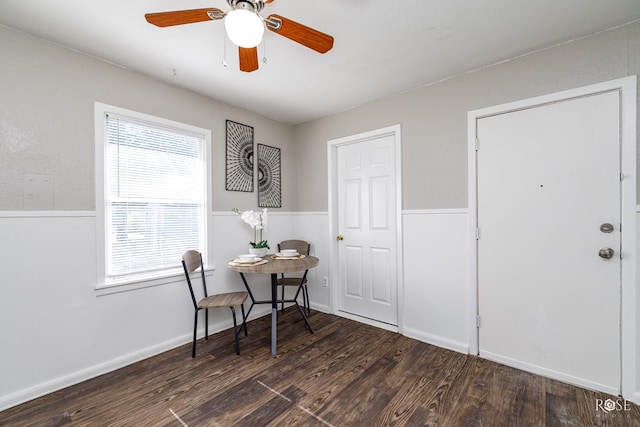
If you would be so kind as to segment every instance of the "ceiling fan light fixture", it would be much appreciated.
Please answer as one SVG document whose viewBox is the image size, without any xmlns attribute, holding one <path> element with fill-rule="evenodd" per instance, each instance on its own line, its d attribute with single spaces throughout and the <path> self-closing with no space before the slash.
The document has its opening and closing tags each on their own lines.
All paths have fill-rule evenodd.
<svg viewBox="0 0 640 427">
<path fill-rule="evenodd" d="M 232 42 L 238 46 L 239 70 L 245 72 L 252 72 L 258 70 L 258 51 L 257 46 L 261 43 L 265 28 L 281 36 L 319 53 L 324 54 L 333 48 L 334 38 L 317 30 L 276 14 L 272 14 L 263 18 L 260 13 L 266 4 L 273 2 L 275 0 L 226 0 L 230 8 L 228 13 L 216 8 L 206 8 L 149 13 L 145 14 L 145 18 L 149 23 L 158 27 L 167 27 L 209 21 L 224 20 L 226 35 Z M 226 67 L 226 51 L 223 63 Z M 226 41 L 224 45 L 226 49 Z"/>
<path fill-rule="evenodd" d="M 252 48 L 257 46 L 261 43 L 264 32 L 264 25 L 261 18 L 255 12 L 245 9 L 239 8 L 228 12 L 225 18 L 224 23 L 228 37 L 235 45 L 245 48 Z"/>
</svg>

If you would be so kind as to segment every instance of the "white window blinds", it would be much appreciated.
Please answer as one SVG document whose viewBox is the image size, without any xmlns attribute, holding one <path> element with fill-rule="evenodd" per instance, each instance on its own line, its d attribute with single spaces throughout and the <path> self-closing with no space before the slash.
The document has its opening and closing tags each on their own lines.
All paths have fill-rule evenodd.
<svg viewBox="0 0 640 427">
<path fill-rule="evenodd" d="M 106 119 L 105 188 L 106 258 L 107 282 L 179 268 L 182 255 L 188 249 L 202 249 L 204 241 L 205 189 L 205 163 L 204 154 L 205 136 L 184 129 L 174 128 L 114 114 L 107 114 Z"/>
</svg>

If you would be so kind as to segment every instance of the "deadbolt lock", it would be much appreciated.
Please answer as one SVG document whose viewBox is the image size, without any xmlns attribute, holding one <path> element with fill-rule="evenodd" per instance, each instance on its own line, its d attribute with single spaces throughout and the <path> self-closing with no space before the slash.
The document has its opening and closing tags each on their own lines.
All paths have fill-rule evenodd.
<svg viewBox="0 0 640 427">
<path fill-rule="evenodd" d="M 614 227 L 612 224 L 608 223 L 603 223 L 600 227 L 600 231 L 604 233 L 611 233 L 614 231 Z"/>
</svg>

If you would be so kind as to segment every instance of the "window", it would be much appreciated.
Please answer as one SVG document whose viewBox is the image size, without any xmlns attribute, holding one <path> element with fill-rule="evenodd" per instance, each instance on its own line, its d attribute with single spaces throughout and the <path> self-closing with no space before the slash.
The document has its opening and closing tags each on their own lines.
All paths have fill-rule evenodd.
<svg viewBox="0 0 640 427">
<path fill-rule="evenodd" d="M 104 273 L 100 285 L 108 286 L 156 278 L 181 272 L 181 256 L 187 249 L 196 249 L 206 253 L 207 184 L 208 180 L 206 157 L 210 143 L 210 133 L 206 130 L 96 103 L 96 127 L 103 130 L 97 133 L 97 170 L 101 168 L 103 180 L 98 186 L 98 196 L 97 210 L 100 215 L 104 240 Z"/>
</svg>

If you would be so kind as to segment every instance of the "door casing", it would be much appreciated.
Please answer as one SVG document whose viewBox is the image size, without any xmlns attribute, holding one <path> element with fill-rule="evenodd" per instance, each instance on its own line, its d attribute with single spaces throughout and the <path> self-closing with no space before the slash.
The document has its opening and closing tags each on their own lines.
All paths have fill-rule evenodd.
<svg viewBox="0 0 640 427">
<path fill-rule="evenodd" d="M 636 283 L 636 100 L 636 75 L 606 82 L 472 111 L 468 112 L 468 195 L 469 217 L 468 227 L 469 249 L 468 265 L 469 281 L 469 303 L 468 330 L 470 354 L 479 354 L 479 341 L 477 321 L 478 311 L 478 259 L 476 230 L 478 222 L 477 211 L 477 160 L 476 152 L 477 122 L 481 118 L 560 101 L 615 90 L 620 91 L 621 105 L 621 198 L 622 229 L 621 244 L 621 360 L 622 380 L 621 389 L 624 397 L 637 403 L 640 401 L 640 394 L 637 389 L 639 384 L 637 377 L 638 356 L 636 355 L 637 335 L 636 314 L 638 307 Z"/>
<path fill-rule="evenodd" d="M 401 142 L 401 126 L 397 124 L 391 126 L 340 138 L 327 141 L 328 178 L 329 250 L 329 273 L 330 281 L 329 306 L 332 313 L 388 330 L 402 332 L 404 291 L 403 281 L 402 220 L 402 173 Z M 397 327 L 373 320 L 355 316 L 339 311 L 338 302 L 339 295 L 338 278 L 338 250 L 336 237 L 339 232 L 338 227 L 338 183 L 337 179 L 338 169 L 337 159 L 339 146 L 381 137 L 393 134 L 395 143 L 396 205 L 394 211 L 396 218 L 396 232 L 397 252 L 396 256 L 397 270 L 397 299 L 398 323 Z"/>
</svg>

